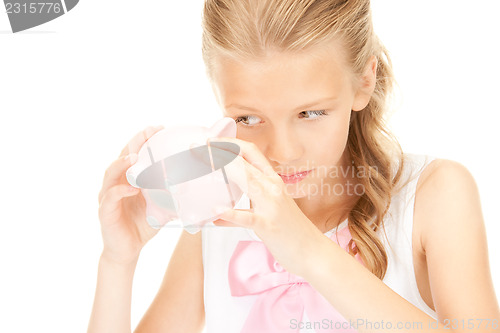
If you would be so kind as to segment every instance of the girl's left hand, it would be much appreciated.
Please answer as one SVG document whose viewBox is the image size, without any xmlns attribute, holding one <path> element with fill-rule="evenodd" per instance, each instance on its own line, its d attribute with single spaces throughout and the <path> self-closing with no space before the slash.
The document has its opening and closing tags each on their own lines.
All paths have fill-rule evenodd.
<svg viewBox="0 0 500 333">
<path fill-rule="evenodd" d="M 252 203 L 252 210 L 234 209 L 225 210 L 214 223 L 217 226 L 232 226 L 250 228 L 263 242 L 276 260 L 289 272 L 303 277 L 313 263 L 311 259 L 317 256 L 320 246 L 326 238 L 316 226 L 306 217 L 290 195 L 286 193 L 286 186 L 281 177 L 275 171 L 255 144 L 240 139 L 224 137 L 209 138 L 208 142 L 230 142 L 238 145 L 247 177 L 248 190 L 247 194 Z"/>
</svg>

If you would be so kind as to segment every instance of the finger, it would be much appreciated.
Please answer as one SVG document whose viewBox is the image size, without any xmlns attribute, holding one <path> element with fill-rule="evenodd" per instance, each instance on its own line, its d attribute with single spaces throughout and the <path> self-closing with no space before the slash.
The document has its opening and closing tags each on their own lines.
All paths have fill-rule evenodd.
<svg viewBox="0 0 500 333">
<path fill-rule="evenodd" d="M 246 191 L 249 199 L 259 202 L 269 200 L 269 196 L 278 197 L 283 194 L 285 190 L 283 184 L 281 177 L 274 179 L 265 175 L 258 169 L 244 159 L 241 160 L 245 168 L 246 175 L 247 179 Z"/>
<path fill-rule="evenodd" d="M 107 191 L 103 195 L 99 204 L 99 218 L 108 218 L 114 215 L 117 217 L 120 214 L 121 202 L 120 202 L 122 198 L 137 195 L 141 190 L 125 184 L 120 184 L 112 187 Z"/>
<path fill-rule="evenodd" d="M 265 175 L 262 171 L 252 164 L 245 159 L 241 159 L 241 160 L 244 166 L 247 171 L 247 175 L 249 178 L 249 180 L 259 180 L 259 179 L 264 177 Z"/>
<path fill-rule="evenodd" d="M 138 153 L 140 149 L 146 141 L 160 130 L 164 129 L 162 125 L 154 127 L 150 126 L 139 132 L 130 140 L 120 153 L 119 157 L 128 155 L 131 153 Z"/>
<path fill-rule="evenodd" d="M 223 212 L 218 216 L 218 220 L 224 220 L 220 223 L 223 223 L 227 225 L 231 225 L 243 227 L 248 228 L 255 228 L 260 222 L 259 216 L 248 209 L 230 209 Z"/>
<path fill-rule="evenodd" d="M 103 184 L 100 192 L 98 198 L 99 202 L 101 201 L 102 195 L 108 191 L 108 189 L 115 185 L 122 184 L 129 184 L 126 180 L 126 170 L 132 165 L 136 162 L 138 157 L 136 153 L 132 153 L 131 155 L 123 156 L 112 162 L 112 164 L 106 169 L 103 180 Z"/>
<path fill-rule="evenodd" d="M 224 220 L 218 219 L 213 222 L 215 226 L 230 227 L 240 227 L 240 226 L 231 222 L 226 221 Z"/>
<path fill-rule="evenodd" d="M 239 154 L 251 164 L 253 165 L 266 175 L 274 178 L 279 177 L 267 160 L 266 158 L 254 143 L 242 140 L 236 138 L 226 137 L 214 137 L 207 140 L 208 145 L 213 142 L 230 142 L 235 144 L 240 147 L 240 152 Z"/>
</svg>

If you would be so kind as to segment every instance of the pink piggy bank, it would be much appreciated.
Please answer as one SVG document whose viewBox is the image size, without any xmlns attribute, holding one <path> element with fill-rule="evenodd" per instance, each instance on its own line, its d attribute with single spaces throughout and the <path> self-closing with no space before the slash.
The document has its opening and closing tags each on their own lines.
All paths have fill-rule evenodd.
<svg viewBox="0 0 500 333">
<path fill-rule="evenodd" d="M 232 210 L 244 193 L 246 176 L 242 174 L 243 166 L 239 155 L 240 149 L 237 144 L 226 142 L 216 142 L 206 145 L 207 139 L 211 137 L 236 137 L 236 122 L 231 118 L 226 117 L 216 122 L 211 128 L 191 126 L 181 126 L 163 129 L 147 140 L 138 153 L 138 161 L 127 170 L 126 175 L 127 180 L 132 186 L 140 188 L 146 202 L 146 218 L 150 226 L 154 228 L 166 227 L 168 222 L 179 219 L 183 228 L 193 234 L 198 232 L 200 228 L 217 219 L 214 207 L 226 207 Z M 167 226 L 180 226 L 170 222 Z"/>
</svg>

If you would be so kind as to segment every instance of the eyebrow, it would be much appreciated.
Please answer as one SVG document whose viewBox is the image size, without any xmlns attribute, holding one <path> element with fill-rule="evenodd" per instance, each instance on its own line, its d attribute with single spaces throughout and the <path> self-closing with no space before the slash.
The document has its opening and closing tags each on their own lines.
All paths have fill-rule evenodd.
<svg viewBox="0 0 500 333">
<path fill-rule="evenodd" d="M 335 97 L 327 97 L 321 99 L 314 102 L 311 102 L 301 106 L 297 107 L 294 111 L 299 111 L 299 110 L 308 108 L 327 101 L 334 101 L 338 99 Z M 233 103 L 231 104 L 226 106 L 226 108 L 235 108 L 252 111 L 259 112 L 261 112 L 260 111 L 254 108 L 240 105 L 238 104 Z"/>
</svg>

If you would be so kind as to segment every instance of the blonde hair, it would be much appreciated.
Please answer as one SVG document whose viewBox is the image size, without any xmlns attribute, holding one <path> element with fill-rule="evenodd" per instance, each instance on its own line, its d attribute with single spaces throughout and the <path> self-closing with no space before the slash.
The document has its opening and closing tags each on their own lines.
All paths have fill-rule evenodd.
<svg viewBox="0 0 500 333">
<path fill-rule="evenodd" d="M 202 51 L 208 77 L 212 82 L 215 60 L 219 57 L 227 56 L 234 59 L 249 60 L 264 59 L 270 49 L 286 52 L 302 52 L 315 46 L 328 44 L 335 40 L 341 42 L 346 53 L 346 59 L 354 77 L 359 79 L 372 55 L 377 57 L 376 85 L 372 96 L 366 108 L 358 112 L 351 112 L 351 120 L 346 148 L 351 155 L 353 166 L 358 170 L 367 170 L 370 177 L 363 177 L 359 179 L 365 190 L 349 213 L 348 218 L 348 227 L 353 239 L 349 243 L 348 253 L 352 255 L 359 253 L 366 267 L 382 280 L 387 269 L 387 255 L 383 245 L 376 232 L 383 224 L 383 219 L 389 208 L 392 195 L 399 189 L 395 188 L 401 177 L 404 165 L 403 152 L 397 140 L 388 130 L 384 117 L 387 112 L 389 97 L 392 93 L 395 82 L 390 58 L 388 52 L 373 31 L 373 27 L 369 0 L 206 0 L 203 13 Z"/>
</svg>

